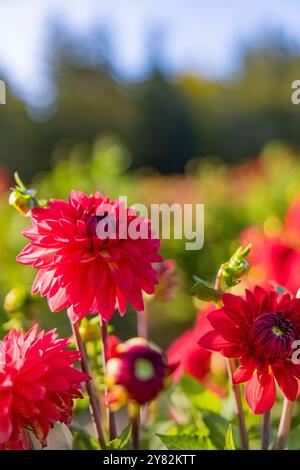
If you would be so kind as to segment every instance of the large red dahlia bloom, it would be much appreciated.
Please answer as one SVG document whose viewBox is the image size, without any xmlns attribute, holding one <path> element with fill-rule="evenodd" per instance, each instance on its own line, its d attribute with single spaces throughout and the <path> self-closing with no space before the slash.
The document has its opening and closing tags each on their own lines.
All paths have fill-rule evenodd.
<svg viewBox="0 0 300 470">
<path fill-rule="evenodd" d="M 263 413 L 272 408 L 276 397 L 275 380 L 286 398 L 292 401 L 296 399 L 298 392 L 298 379 L 300 379 L 300 366 L 292 360 L 292 354 L 295 350 L 294 342 L 300 338 L 300 299 L 291 299 L 289 294 L 278 295 L 274 290 L 268 291 L 256 286 L 253 292 L 246 290 L 245 299 L 229 293 L 222 296 L 223 307 L 210 313 L 208 317 L 211 324 L 211 330 L 201 337 L 199 343 L 203 347 L 215 351 L 220 351 L 226 358 L 240 358 L 240 365 L 236 371 L 233 378 L 234 383 L 247 382 L 245 393 L 246 399 L 252 411 L 257 414 Z"/>
<path fill-rule="evenodd" d="M 44 447 L 46 445 L 46 441 L 50 428 L 55 422 L 70 423 L 72 417 L 73 399 L 81 397 L 80 388 L 80 383 L 90 378 L 72 366 L 73 362 L 80 357 L 80 353 L 65 349 L 70 339 L 59 339 L 55 331 L 37 333 L 37 325 L 26 334 L 11 330 L 0 344 L 0 450 L 27 450 L 30 446 L 27 431 L 32 431 Z"/>
<path fill-rule="evenodd" d="M 127 302 L 131 303 L 137 311 L 144 311 L 142 291 L 152 295 L 157 281 L 157 275 L 151 264 L 163 260 L 158 253 L 160 240 L 154 237 L 148 220 L 137 216 L 133 209 L 126 209 L 122 200 L 111 201 L 97 192 L 91 196 L 73 190 L 68 201 L 52 200 L 46 208 L 35 208 L 31 210 L 32 226 L 23 232 L 30 241 L 17 258 L 20 263 L 31 265 L 39 270 L 33 288 L 33 293 L 40 292 L 41 296 L 46 296 L 51 310 L 56 311 L 66 308 L 73 323 L 83 318 L 86 314 L 99 312 L 105 321 L 109 321 L 117 307 L 122 315 L 125 311 Z M 133 224 L 147 235 L 142 238 L 132 239 L 129 228 Z M 102 236 L 98 235 L 101 229 Z M 107 232 L 107 237 L 102 237 Z"/>
</svg>

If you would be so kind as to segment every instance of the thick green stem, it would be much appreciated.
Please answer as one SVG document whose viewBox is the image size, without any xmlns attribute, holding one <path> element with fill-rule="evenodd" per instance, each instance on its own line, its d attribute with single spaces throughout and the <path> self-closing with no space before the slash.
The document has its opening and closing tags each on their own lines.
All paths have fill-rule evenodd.
<svg viewBox="0 0 300 470">
<path fill-rule="evenodd" d="M 131 419 L 132 431 L 132 446 L 133 450 L 139 450 L 140 444 L 140 407 L 138 404 L 134 403 L 129 403 L 128 407 L 128 411 L 130 419 Z"/>
</svg>

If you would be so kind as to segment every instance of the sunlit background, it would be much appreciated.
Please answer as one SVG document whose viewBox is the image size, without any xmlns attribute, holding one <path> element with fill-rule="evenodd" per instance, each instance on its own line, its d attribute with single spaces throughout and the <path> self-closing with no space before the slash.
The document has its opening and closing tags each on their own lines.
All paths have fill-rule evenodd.
<svg viewBox="0 0 300 470">
<path fill-rule="evenodd" d="M 15 285 L 30 289 L 33 270 L 16 265 L 15 256 L 24 243 L 20 233 L 28 222 L 8 207 L 7 197 L 13 171 L 17 170 L 27 183 L 32 180 L 44 197 L 66 197 L 72 187 L 90 192 L 98 189 L 112 196 L 127 194 L 130 202 L 206 203 L 205 247 L 197 254 L 184 251 L 184 241 L 166 241 L 162 249 L 165 256 L 176 259 L 181 280 L 176 301 L 151 306 L 151 327 L 158 342 L 166 344 L 191 322 L 198 307 L 188 293 L 194 273 L 211 280 L 218 265 L 236 248 L 243 228 L 260 223 L 268 233 L 279 230 L 286 208 L 300 189 L 300 166 L 298 148 L 300 141 L 300 107 L 291 104 L 291 83 L 300 77 L 300 5 L 298 0 L 209 1 L 105 0 L 2 0 L 0 6 L 0 76 L 7 84 L 7 105 L 0 105 L 0 189 L 1 193 L 0 272 L 1 299 Z M 41 319 L 47 323 L 52 316 L 48 314 Z M 46 313 L 47 307 L 43 302 L 39 308 Z M 63 328 L 64 316 L 58 314 Z"/>
</svg>

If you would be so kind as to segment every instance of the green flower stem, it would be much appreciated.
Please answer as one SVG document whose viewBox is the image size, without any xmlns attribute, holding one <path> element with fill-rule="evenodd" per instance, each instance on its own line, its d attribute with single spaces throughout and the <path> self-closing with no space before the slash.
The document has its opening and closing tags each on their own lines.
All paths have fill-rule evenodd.
<svg viewBox="0 0 300 470">
<path fill-rule="evenodd" d="M 231 386 L 232 394 L 234 399 L 235 405 L 235 409 L 239 428 L 242 448 L 244 450 L 249 450 L 249 441 L 248 434 L 245 422 L 245 418 L 244 413 L 242 402 L 240 384 L 233 384 L 233 376 L 236 369 L 236 365 L 234 359 L 225 358 L 226 362 L 228 376 Z M 215 289 L 218 291 L 223 291 L 222 278 L 222 266 L 218 271 L 215 283 Z"/>
<path fill-rule="evenodd" d="M 236 369 L 235 360 L 226 358 L 226 363 L 229 380 L 231 384 L 232 396 L 233 394 L 235 405 L 235 409 L 239 428 L 241 441 L 242 446 L 243 450 L 249 450 L 249 442 L 247 428 L 246 428 L 244 412 L 242 402 L 240 384 L 233 384 L 233 376 Z"/>
<path fill-rule="evenodd" d="M 271 414 L 270 410 L 266 412 L 265 412 L 263 416 L 262 438 L 262 444 L 261 446 L 262 450 L 268 450 L 270 441 L 270 418 Z"/>
<path fill-rule="evenodd" d="M 140 407 L 137 403 L 131 402 L 130 402 L 128 406 L 128 413 L 131 421 L 132 427 L 132 446 L 133 450 L 139 450 L 140 444 Z"/>
<path fill-rule="evenodd" d="M 148 313 L 148 308 L 147 303 L 144 299 L 144 311 L 142 312 L 137 312 L 137 332 L 138 336 L 143 338 L 148 339 L 149 335 Z M 148 403 L 140 408 L 140 426 L 142 430 L 148 420 Z"/>
<path fill-rule="evenodd" d="M 117 435 L 116 430 L 116 424 L 115 417 L 114 413 L 110 409 L 108 399 L 108 390 L 106 385 L 104 391 L 105 406 L 106 406 L 108 426 L 110 439 L 111 440 L 115 439 Z M 106 371 L 106 355 L 107 333 L 107 323 L 102 319 L 99 314 L 100 319 L 101 331 L 101 350 L 102 360 L 103 374 L 105 377 Z"/>
<path fill-rule="evenodd" d="M 101 449 L 105 451 L 106 447 L 103 430 L 102 431 L 101 417 L 100 406 L 94 384 L 92 380 L 89 380 L 86 384 L 86 390 L 89 397 L 90 405 L 90 411 L 92 419 L 95 429 L 98 441 Z M 71 324 L 76 344 L 77 349 L 81 354 L 81 367 L 83 372 L 88 375 L 91 376 L 86 352 L 85 347 L 80 334 L 79 329 L 79 321 L 75 324 Z"/>
<path fill-rule="evenodd" d="M 277 439 L 277 450 L 283 450 L 285 449 L 288 436 L 291 424 L 292 416 L 293 414 L 294 402 L 290 401 L 286 398 L 284 398 L 280 422 L 279 425 Z"/>
</svg>

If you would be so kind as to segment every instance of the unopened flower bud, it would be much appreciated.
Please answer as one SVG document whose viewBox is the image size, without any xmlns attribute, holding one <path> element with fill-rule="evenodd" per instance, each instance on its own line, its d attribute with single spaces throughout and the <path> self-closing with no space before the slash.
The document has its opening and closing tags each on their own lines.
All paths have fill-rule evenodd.
<svg viewBox="0 0 300 470">
<path fill-rule="evenodd" d="M 7 293 L 7 294 L 4 300 L 4 310 L 9 314 L 13 314 L 21 311 L 26 305 L 30 297 L 28 291 L 25 287 L 21 286 L 13 288 Z"/>
<path fill-rule="evenodd" d="M 79 330 L 81 337 L 84 342 L 94 341 L 99 340 L 99 339 L 101 335 L 101 331 L 99 323 L 98 318 L 94 318 L 90 320 L 84 319 L 81 323 Z"/>
<path fill-rule="evenodd" d="M 13 207 L 24 216 L 29 216 L 31 210 L 35 207 L 43 207 L 47 205 L 47 201 L 43 199 L 37 199 L 36 196 L 37 191 L 33 188 L 27 188 L 22 181 L 17 173 L 15 173 L 15 177 L 16 185 L 15 187 L 11 188 L 12 191 L 9 197 L 9 204 Z"/>
<path fill-rule="evenodd" d="M 160 392 L 166 387 L 168 377 L 171 373 L 173 368 L 167 364 L 164 355 L 159 349 L 152 345 L 144 338 L 134 338 L 118 345 L 115 350 L 115 357 L 112 357 L 107 363 L 106 380 L 109 390 L 109 401 L 112 409 L 117 409 L 126 403 L 133 402 L 142 405 L 155 399 Z"/>
<path fill-rule="evenodd" d="M 9 198 L 9 204 L 17 210 L 24 216 L 28 216 L 30 211 L 35 205 L 32 198 L 30 198 L 23 194 L 17 190 L 13 190 L 10 195 Z"/>
</svg>

